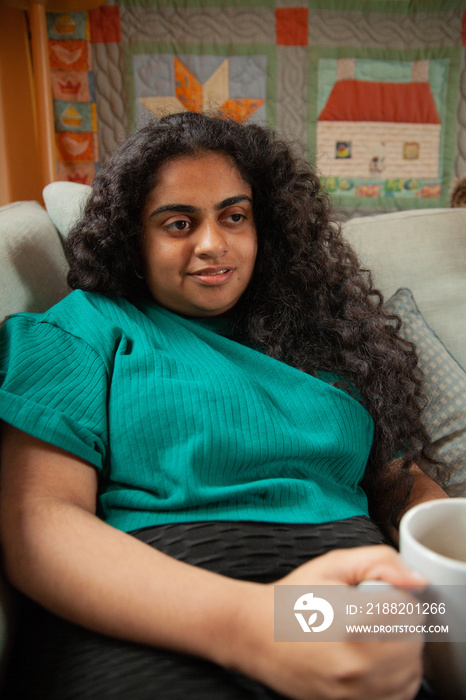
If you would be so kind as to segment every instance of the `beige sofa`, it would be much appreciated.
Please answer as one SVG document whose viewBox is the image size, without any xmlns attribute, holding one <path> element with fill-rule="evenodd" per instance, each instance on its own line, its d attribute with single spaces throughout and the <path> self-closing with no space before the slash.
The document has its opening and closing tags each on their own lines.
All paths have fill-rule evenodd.
<svg viewBox="0 0 466 700">
<path fill-rule="evenodd" d="M 450 496 L 466 496 L 466 213 L 466 208 L 409 211 L 352 219 L 344 227 L 344 234 L 359 254 L 363 265 L 372 270 L 377 285 L 384 294 L 386 308 L 400 316 L 403 323 L 402 334 L 417 345 L 420 365 L 424 373 L 424 389 L 429 402 L 423 412 L 424 422 L 433 440 L 437 456 L 451 465 L 453 472 L 446 489 Z"/>
<path fill-rule="evenodd" d="M 466 331 L 466 209 L 427 209 L 353 219 L 344 226 L 344 233 L 360 254 L 363 265 L 373 270 L 376 282 L 384 294 L 388 308 L 402 316 L 406 336 L 417 343 L 421 362 L 425 375 L 429 403 L 425 411 L 425 420 L 439 456 L 452 464 L 454 471 L 447 489 L 451 496 L 466 495 Z M 0 208 L 0 322 L 9 314 L 22 311 L 43 311 L 66 294 L 66 263 L 61 242 L 77 218 L 89 191 L 88 187 L 73 183 L 59 182 L 48 186 L 43 192 L 47 211 L 36 202 L 19 202 Z M 3 608 L 0 604 L 0 654 L 5 650 L 8 624 Z"/>
</svg>

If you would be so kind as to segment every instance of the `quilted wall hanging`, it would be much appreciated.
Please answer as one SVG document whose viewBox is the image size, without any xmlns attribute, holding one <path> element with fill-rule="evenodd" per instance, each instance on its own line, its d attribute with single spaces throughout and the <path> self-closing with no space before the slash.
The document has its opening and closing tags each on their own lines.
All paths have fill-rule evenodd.
<svg viewBox="0 0 466 700">
<path fill-rule="evenodd" d="M 451 181 L 466 172 L 466 15 L 464 2 L 454 0 L 190 0 L 122 0 L 85 13 L 49 14 L 48 19 L 60 178 L 87 181 L 123 138 L 154 113 L 158 115 L 185 109 L 215 111 L 245 122 L 267 123 L 291 140 L 315 163 L 338 208 L 349 214 L 409 208 L 448 206 Z M 80 65 L 69 63 L 81 48 Z"/>
<path fill-rule="evenodd" d="M 59 14 L 47 13 L 47 27 L 55 124 L 55 133 L 57 152 L 57 179 L 76 181 L 86 184 L 92 182 L 99 159 L 96 106 L 92 66 L 92 50 L 90 40 L 90 32 L 89 17 L 87 12 Z"/>
</svg>

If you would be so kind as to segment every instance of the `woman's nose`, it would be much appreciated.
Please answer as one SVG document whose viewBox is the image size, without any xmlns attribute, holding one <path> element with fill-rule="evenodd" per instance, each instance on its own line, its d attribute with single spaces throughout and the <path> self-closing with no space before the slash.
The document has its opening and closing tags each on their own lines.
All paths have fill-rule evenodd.
<svg viewBox="0 0 466 700">
<path fill-rule="evenodd" d="M 218 258 L 227 252 L 227 243 L 222 230 L 216 222 L 206 222 L 198 227 L 195 245 L 195 254 L 199 257 L 205 257 Z"/>
</svg>

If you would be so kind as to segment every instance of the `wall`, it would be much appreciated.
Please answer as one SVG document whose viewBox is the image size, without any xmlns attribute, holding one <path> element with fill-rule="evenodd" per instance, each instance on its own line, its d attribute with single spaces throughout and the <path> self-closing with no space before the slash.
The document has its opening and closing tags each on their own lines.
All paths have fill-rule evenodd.
<svg viewBox="0 0 466 700">
<path fill-rule="evenodd" d="M 17 200 L 41 199 L 41 193 L 43 185 L 41 173 L 36 125 L 31 59 L 29 47 L 27 19 L 25 11 L 1 6 L 0 11 L 0 205 Z"/>
</svg>

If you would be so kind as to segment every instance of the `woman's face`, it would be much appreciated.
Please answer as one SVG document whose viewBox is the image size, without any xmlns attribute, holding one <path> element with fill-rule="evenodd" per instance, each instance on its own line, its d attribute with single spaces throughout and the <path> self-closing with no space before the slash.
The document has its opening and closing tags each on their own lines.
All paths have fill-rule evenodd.
<svg viewBox="0 0 466 700">
<path fill-rule="evenodd" d="M 145 263 L 145 280 L 156 302 L 169 310 L 185 315 L 202 317 L 222 315 L 236 304 L 251 280 L 257 252 L 257 236 L 253 217 L 251 188 L 242 178 L 232 159 L 209 151 L 197 157 L 183 156 L 174 158 L 163 165 L 158 172 L 158 183 L 148 195 L 143 214 L 144 225 L 142 246 Z"/>
</svg>

